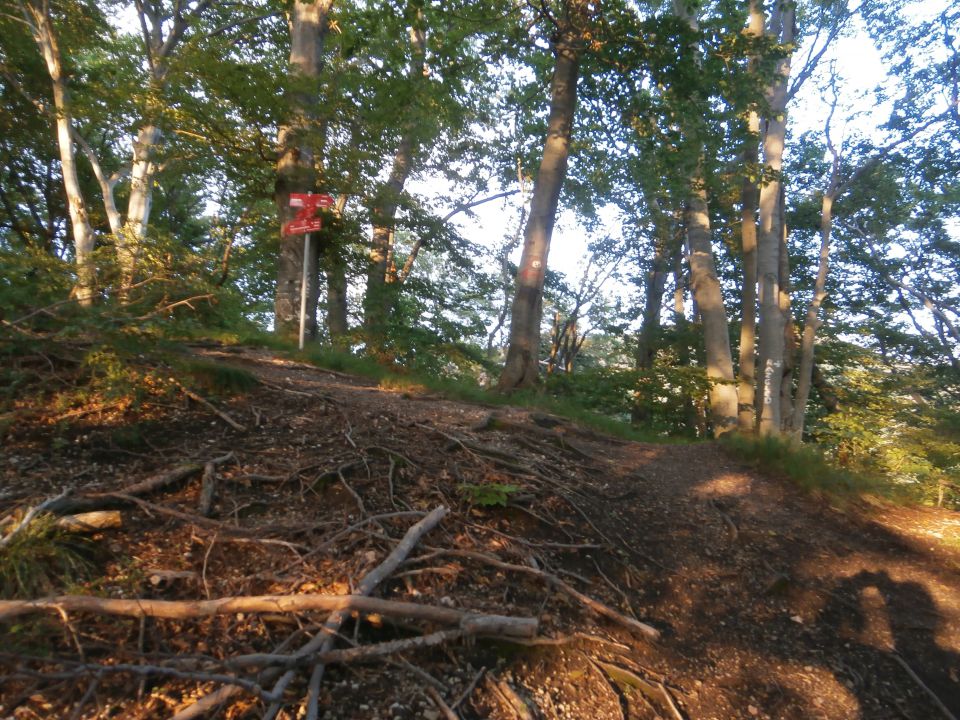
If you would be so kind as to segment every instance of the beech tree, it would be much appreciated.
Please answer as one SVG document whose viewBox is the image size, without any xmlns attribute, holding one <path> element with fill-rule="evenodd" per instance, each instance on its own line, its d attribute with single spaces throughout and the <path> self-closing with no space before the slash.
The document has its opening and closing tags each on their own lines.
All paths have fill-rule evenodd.
<svg viewBox="0 0 960 720">
<path fill-rule="evenodd" d="M 555 61 L 550 88 L 550 109 L 540 165 L 534 183 L 511 311 L 510 333 L 505 364 L 499 380 L 499 389 L 507 391 L 535 384 L 539 376 L 540 328 L 542 316 L 542 298 L 547 262 L 561 190 L 566 174 L 577 99 L 577 86 L 581 58 L 587 38 L 588 23 L 591 14 L 588 3 L 581 0 L 566 0 L 555 10 L 544 7 L 544 20 L 551 25 L 550 47 Z"/>
<path fill-rule="evenodd" d="M 287 119 L 278 132 L 278 157 L 276 168 L 275 198 L 281 230 L 280 250 L 278 259 L 275 304 L 275 329 L 282 334 L 293 333 L 298 325 L 301 295 L 301 280 L 305 261 L 307 265 L 307 306 L 315 309 L 318 290 L 315 258 L 303 258 L 304 243 L 302 235 L 284 234 L 282 229 L 296 214 L 289 201 L 291 193 L 308 193 L 317 191 L 315 161 L 321 141 L 317 129 L 319 94 L 318 83 L 323 62 L 325 41 L 328 31 L 328 16 L 334 0 L 294 1 L 289 15 L 290 47 L 289 64 L 293 82 Z M 308 312 L 311 323 L 315 322 L 315 313 Z M 314 335 L 317 329 L 313 325 L 309 330 Z M 317 252 L 317 243 L 311 247 Z"/>
</svg>

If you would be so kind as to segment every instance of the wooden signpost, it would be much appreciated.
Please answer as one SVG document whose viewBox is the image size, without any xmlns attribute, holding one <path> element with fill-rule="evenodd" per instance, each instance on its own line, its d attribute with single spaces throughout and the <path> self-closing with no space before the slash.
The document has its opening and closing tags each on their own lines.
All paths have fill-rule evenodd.
<svg viewBox="0 0 960 720">
<path fill-rule="evenodd" d="M 289 235 L 304 234 L 303 267 L 302 272 L 299 335 L 299 349 L 303 351 L 305 340 L 307 293 L 308 263 L 311 237 L 310 233 L 318 231 L 322 228 L 322 219 L 315 214 L 317 209 L 331 207 L 336 202 L 332 196 L 325 194 L 303 193 L 291 193 L 289 200 L 289 206 L 299 208 L 293 220 L 282 226 L 282 235 Z"/>
</svg>

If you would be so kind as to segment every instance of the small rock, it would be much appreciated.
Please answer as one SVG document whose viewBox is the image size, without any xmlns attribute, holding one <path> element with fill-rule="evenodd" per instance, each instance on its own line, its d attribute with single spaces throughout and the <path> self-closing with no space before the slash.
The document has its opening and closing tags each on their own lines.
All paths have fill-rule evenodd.
<svg viewBox="0 0 960 720">
<path fill-rule="evenodd" d="M 432 709 L 427 709 L 422 712 L 424 720 L 439 720 L 440 716 L 440 711 Z"/>
<path fill-rule="evenodd" d="M 752 705 L 748 705 L 747 709 L 750 715 L 755 716 L 759 714 L 759 712 L 758 708 Z"/>
</svg>

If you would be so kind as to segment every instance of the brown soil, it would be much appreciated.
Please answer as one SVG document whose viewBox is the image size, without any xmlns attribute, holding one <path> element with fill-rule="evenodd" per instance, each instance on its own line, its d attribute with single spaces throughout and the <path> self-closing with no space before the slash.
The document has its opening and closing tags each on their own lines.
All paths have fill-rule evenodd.
<svg viewBox="0 0 960 720">
<path fill-rule="evenodd" d="M 453 511 L 376 594 L 386 598 L 541 619 L 540 636 L 566 642 L 529 646 L 484 639 L 328 668 L 321 689 L 321 718 L 443 718 L 423 673 L 432 675 L 439 693 L 464 718 L 784 718 L 928 720 L 960 713 L 960 517 L 955 513 L 860 503 L 841 511 L 744 467 L 712 444 L 656 445 L 621 442 L 564 423 L 545 431 L 547 420 L 520 408 L 497 410 L 379 387 L 366 381 L 278 359 L 258 350 L 198 350 L 253 371 L 264 385 L 219 406 L 248 427 L 240 433 L 197 404 L 155 409 L 130 443 L 125 414 L 91 413 L 56 431 L 38 415 L 8 430 L 1 459 L 0 516 L 74 486 L 78 491 L 118 489 L 175 465 L 234 452 L 238 462 L 221 466 L 212 524 L 135 508 L 125 509 L 125 528 L 97 535 L 99 576 L 78 591 L 114 597 L 193 598 L 314 592 L 344 594 L 385 556 L 416 518 L 398 517 L 322 544 L 367 515 L 448 505 Z M 228 616 L 194 621 L 146 620 L 89 615 L 24 617 L 1 628 L 7 637 L 0 655 L 0 716 L 16 718 L 165 718 L 218 687 L 211 682 L 116 673 L 92 682 L 91 670 L 74 665 L 163 664 L 193 654 L 205 668 L 242 653 L 271 652 L 298 627 L 310 635 L 324 615 Z M 431 548 L 471 549 L 558 574 L 583 593 L 661 630 L 655 644 L 600 616 L 538 578 L 505 572 L 463 557 L 427 556 Z M 367 644 L 434 630 L 365 618 L 341 628 L 348 641 Z M 165 508 L 196 513 L 199 481 L 148 497 Z M 217 718 L 261 717 L 265 705 L 243 693 L 217 711 Z M 491 484 L 516 486 L 507 505 L 482 507 L 475 502 Z M 307 681 L 291 684 L 281 717 L 299 718 Z M 160 578 L 155 571 L 193 571 L 193 575 Z"/>
</svg>

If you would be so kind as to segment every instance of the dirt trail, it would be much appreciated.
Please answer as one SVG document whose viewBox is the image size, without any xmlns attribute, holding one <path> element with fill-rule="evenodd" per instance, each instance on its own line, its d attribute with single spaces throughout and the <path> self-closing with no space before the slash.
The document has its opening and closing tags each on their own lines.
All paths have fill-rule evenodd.
<svg viewBox="0 0 960 720">
<path fill-rule="evenodd" d="M 435 548 L 479 550 L 509 562 L 551 571 L 584 593 L 661 630 L 662 638 L 653 644 L 589 610 L 545 582 L 451 556 L 411 562 L 378 593 L 383 597 L 540 618 L 542 635 L 568 641 L 531 647 L 481 641 L 403 655 L 403 660 L 330 668 L 321 689 L 321 718 L 442 718 L 423 673 L 434 676 L 440 694 L 465 718 L 717 718 L 928 719 L 960 714 L 960 535 L 956 513 L 877 507 L 836 510 L 743 467 L 712 444 L 652 445 L 617 441 L 519 409 L 479 407 L 410 392 L 386 391 L 367 381 L 282 360 L 257 350 L 205 350 L 200 354 L 252 370 L 263 384 L 250 394 L 221 405 L 248 428 L 240 433 L 197 406 L 172 410 L 145 426 L 150 450 L 134 452 L 116 447 L 103 418 L 72 426 L 66 450 L 51 459 L 41 428 L 24 428 L 9 438 L 5 493 L 55 494 L 70 477 L 83 488 L 113 489 L 186 459 L 201 460 L 232 449 L 239 462 L 224 470 L 214 514 L 217 522 L 261 536 L 260 544 L 238 544 L 225 533 L 137 510 L 132 527 L 104 537 L 114 552 L 98 590 L 130 596 L 177 598 L 263 593 L 344 592 L 389 550 L 409 522 L 387 523 L 383 532 L 351 532 L 317 555 L 309 552 L 363 515 L 447 504 L 455 510 L 417 552 L 425 557 Z M 79 638 L 52 639 L 52 650 L 69 653 L 79 640 L 89 658 L 194 652 L 217 657 L 271 649 L 297 626 L 287 618 L 232 618 L 183 624 L 165 621 L 113 623 L 83 617 Z M 89 682 L 78 679 L 65 689 L 51 680 L 0 691 L 4 717 L 77 717 L 164 718 L 215 687 L 207 683 L 110 679 L 80 705 Z M 357 643 L 377 642 L 422 631 L 361 622 L 348 629 Z M 198 490 L 195 483 L 154 502 L 191 512 Z M 248 697 L 221 708 L 221 717 L 261 717 L 263 706 Z M 196 573 L 193 581 L 150 584 L 151 568 Z M 285 712 L 296 718 L 304 687 L 295 683 Z M 507 505 L 482 506 L 477 500 L 499 488 Z"/>
</svg>

